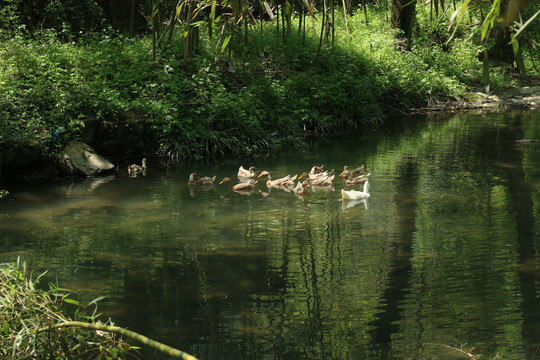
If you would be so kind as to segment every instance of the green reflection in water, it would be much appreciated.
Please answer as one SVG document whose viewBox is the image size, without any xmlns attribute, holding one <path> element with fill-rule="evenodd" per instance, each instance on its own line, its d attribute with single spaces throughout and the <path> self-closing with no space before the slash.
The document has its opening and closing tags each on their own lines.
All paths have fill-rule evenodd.
<svg viewBox="0 0 540 360">
<path fill-rule="evenodd" d="M 302 150 L 241 164 L 231 161 L 220 164 L 164 170 L 150 168 L 146 177 L 128 178 L 126 174 L 49 187 L 8 189 L 11 195 L 0 202 L 1 260 L 10 261 L 23 254 L 35 271 L 49 269 L 48 278 L 79 292 L 82 300 L 107 295 L 99 309 L 119 324 L 205 359 L 247 358 L 314 359 L 446 358 L 459 356 L 458 347 L 490 358 L 519 359 L 532 357 L 540 342 L 537 247 L 539 224 L 539 143 L 516 140 L 540 140 L 539 113 L 519 113 L 492 116 L 457 116 L 452 118 L 426 119 L 315 144 Z M 371 173 L 371 198 L 363 203 L 338 202 L 343 182 L 336 178 L 333 190 L 317 189 L 302 199 L 276 188 L 268 192 L 262 180 L 252 195 L 229 194 L 223 184 L 192 193 L 186 184 L 189 173 L 234 178 L 240 164 L 271 171 L 274 178 L 307 171 L 315 164 L 336 170 L 364 164 Z"/>
</svg>

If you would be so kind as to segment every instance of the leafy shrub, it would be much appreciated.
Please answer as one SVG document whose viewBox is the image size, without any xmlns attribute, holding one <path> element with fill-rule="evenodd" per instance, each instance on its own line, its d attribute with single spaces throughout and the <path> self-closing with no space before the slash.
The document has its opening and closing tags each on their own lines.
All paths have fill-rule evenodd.
<svg viewBox="0 0 540 360">
<path fill-rule="evenodd" d="M 53 330 L 44 330 L 57 324 L 72 320 L 63 315 L 62 304 L 76 304 L 75 320 L 94 321 L 98 317 L 95 310 L 91 313 L 86 312 L 77 301 L 70 298 L 67 290 L 59 288 L 51 284 L 49 290 L 40 290 L 37 286 L 40 277 L 33 279 L 26 277 L 25 268 L 22 264 L 16 266 L 4 264 L 0 268 L 0 302 L 2 306 L 2 312 L 0 318 L 0 356 L 5 359 L 98 359 L 118 359 L 135 358 L 128 352 L 130 347 L 112 333 L 88 331 L 76 327 L 72 327 Z M 97 299 L 89 305 L 91 310 L 95 305 Z"/>
</svg>

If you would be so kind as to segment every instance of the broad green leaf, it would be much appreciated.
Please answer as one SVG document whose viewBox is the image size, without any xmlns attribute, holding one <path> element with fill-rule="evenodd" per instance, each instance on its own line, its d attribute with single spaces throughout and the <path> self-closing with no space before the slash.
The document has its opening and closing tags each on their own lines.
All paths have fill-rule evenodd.
<svg viewBox="0 0 540 360">
<path fill-rule="evenodd" d="M 222 55 L 225 50 L 232 36 L 232 34 L 231 34 L 227 36 L 223 42 L 222 46 L 221 47 L 221 53 Z"/>
<path fill-rule="evenodd" d="M 212 2 L 210 18 L 213 26 L 215 18 L 216 8 L 217 2 L 218 1 L 214 0 Z"/>
<path fill-rule="evenodd" d="M 64 302 L 78 306 L 81 304 L 77 301 L 73 299 L 65 298 L 64 297 Z"/>
<path fill-rule="evenodd" d="M 493 27 L 494 22 L 498 17 L 500 13 L 500 1 L 502 0 L 495 0 L 492 6 L 490 11 L 487 15 L 481 27 L 481 40 L 483 41 L 486 37 L 489 32 Z"/>
</svg>

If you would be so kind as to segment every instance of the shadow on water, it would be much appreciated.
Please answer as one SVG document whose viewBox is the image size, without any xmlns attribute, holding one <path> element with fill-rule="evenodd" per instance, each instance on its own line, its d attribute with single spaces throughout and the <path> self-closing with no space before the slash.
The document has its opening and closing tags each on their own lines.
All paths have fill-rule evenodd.
<svg viewBox="0 0 540 360">
<path fill-rule="evenodd" d="M 379 313 L 375 314 L 375 320 L 370 323 L 373 327 L 372 333 L 372 347 L 381 360 L 392 358 L 391 354 L 392 337 L 399 336 L 400 332 L 400 323 L 404 316 L 402 307 L 410 287 L 409 283 L 412 270 L 411 259 L 413 255 L 412 245 L 414 238 L 417 201 L 416 202 L 417 181 L 416 160 L 411 158 L 402 158 L 398 163 L 394 200 L 396 207 L 396 232 L 392 237 L 388 252 L 389 259 L 387 281 L 381 300 L 381 304 L 378 308 Z"/>
<path fill-rule="evenodd" d="M 539 352 L 540 326 L 540 301 L 537 288 L 538 275 L 537 254 L 535 239 L 535 223 L 533 198 L 530 184 L 526 181 L 520 141 L 525 134 L 522 116 L 507 119 L 511 127 L 502 131 L 495 148 L 499 161 L 498 165 L 508 182 L 508 188 L 511 198 L 510 205 L 514 212 L 517 234 L 517 267 L 521 297 L 521 312 L 523 316 L 521 331 L 526 359 L 534 359 Z"/>
</svg>

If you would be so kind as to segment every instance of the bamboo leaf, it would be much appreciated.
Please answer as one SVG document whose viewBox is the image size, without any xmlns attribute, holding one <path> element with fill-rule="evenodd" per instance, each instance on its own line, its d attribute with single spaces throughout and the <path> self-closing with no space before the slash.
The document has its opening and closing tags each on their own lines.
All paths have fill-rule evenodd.
<svg viewBox="0 0 540 360">
<path fill-rule="evenodd" d="M 212 3 L 210 17 L 212 25 L 212 28 L 215 20 L 215 18 L 217 2 L 216 0 L 213 0 Z"/>
<path fill-rule="evenodd" d="M 231 34 L 227 36 L 223 42 L 223 43 L 221 47 L 221 54 L 223 54 L 232 36 L 232 34 Z"/>
<path fill-rule="evenodd" d="M 498 19 L 498 17 L 500 13 L 500 4 L 501 0 L 495 0 L 493 3 L 492 7 L 486 17 L 481 27 L 481 40 L 483 41 L 486 37 L 489 32 L 493 27 L 494 22 L 497 17 Z"/>
<path fill-rule="evenodd" d="M 274 19 L 274 15 L 271 7 L 268 2 L 262 2 L 263 6 L 266 12 L 270 18 L 271 21 L 275 20 Z"/>
<path fill-rule="evenodd" d="M 204 25 L 208 24 L 207 23 L 205 20 L 201 20 L 201 21 L 194 22 L 190 24 L 191 26 L 196 27 Z"/>
<path fill-rule="evenodd" d="M 176 17 L 179 18 L 180 18 L 180 16 L 184 3 L 185 5 L 185 0 L 181 2 L 177 8 L 176 13 Z"/>
<path fill-rule="evenodd" d="M 447 44 L 451 41 L 456 31 L 459 24 L 467 10 L 468 10 L 469 4 L 471 0 L 465 0 L 452 14 L 449 21 L 448 32 L 453 27 L 455 28 L 454 29 L 446 43 Z"/>
<path fill-rule="evenodd" d="M 307 0 L 303 0 L 303 4 L 304 6 L 308 11 L 311 17 L 316 20 L 315 12 L 314 11 L 314 7 L 313 7 L 309 4 Z"/>
<path fill-rule="evenodd" d="M 77 301 L 73 299 L 65 298 L 63 300 L 64 302 L 78 306 L 81 304 Z"/>
<path fill-rule="evenodd" d="M 528 20 L 524 23 L 516 33 L 513 38 L 512 41 L 519 36 L 534 19 L 540 14 L 540 10 L 539 10 Z"/>
<path fill-rule="evenodd" d="M 96 303 L 106 298 L 104 297 L 106 296 L 100 296 L 102 297 L 99 297 L 91 301 L 88 305 L 89 306 L 94 304 L 98 304 Z"/>
</svg>

